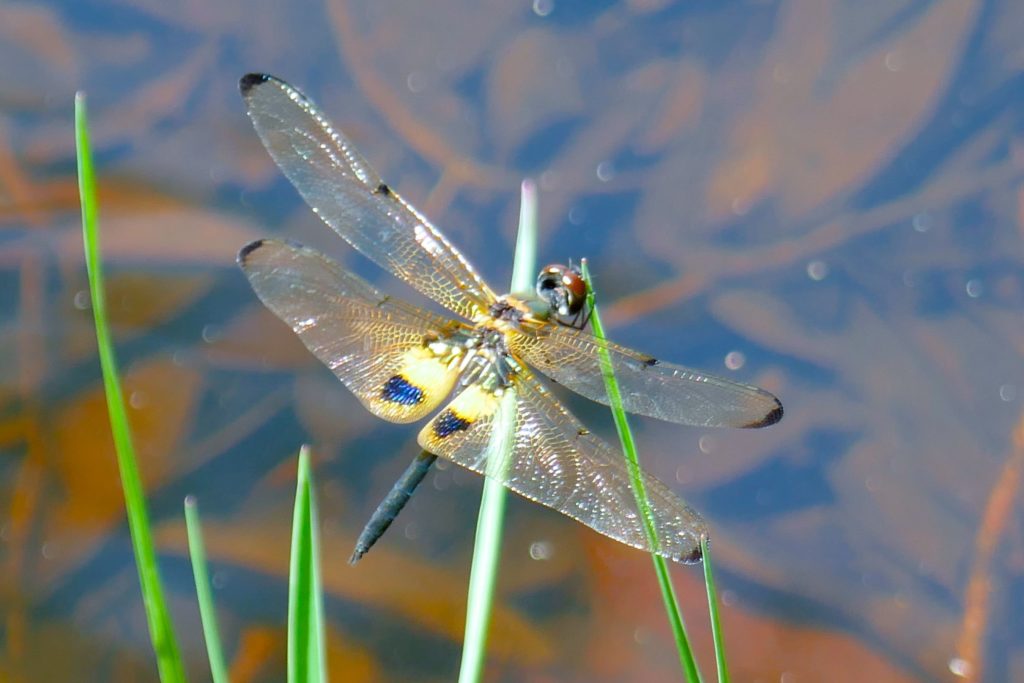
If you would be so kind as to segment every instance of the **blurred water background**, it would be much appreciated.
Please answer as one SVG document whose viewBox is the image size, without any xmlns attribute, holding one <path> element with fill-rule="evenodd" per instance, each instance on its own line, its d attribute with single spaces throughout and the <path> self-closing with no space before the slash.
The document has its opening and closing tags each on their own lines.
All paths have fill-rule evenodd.
<svg viewBox="0 0 1024 683">
<path fill-rule="evenodd" d="M 705 514 L 712 525 L 729 659 L 738 682 L 1024 680 L 1024 553 L 1020 499 L 1024 333 L 1024 5 L 1007 0 L 584 2 L 573 0 L 405 3 L 82 0 L 0 4 L 0 492 L 0 679 L 15 681 L 155 681 L 106 418 L 81 251 L 72 130 L 73 91 L 88 92 L 101 188 L 101 218 L 116 336 L 167 584 L 194 681 L 208 677 L 180 506 L 186 493 L 200 499 L 234 682 L 283 679 L 287 556 L 296 453 L 301 442 L 313 443 L 323 523 L 331 672 L 343 681 L 449 681 L 457 670 L 480 478 L 453 467 L 436 469 L 387 536 L 355 569 L 345 563 L 360 527 L 415 451 L 415 429 L 376 421 L 257 301 L 233 261 L 239 246 L 262 235 L 293 238 L 324 250 L 394 294 L 423 302 L 356 254 L 318 222 L 272 163 L 245 117 L 236 82 L 245 71 L 270 71 L 303 89 L 351 136 L 388 181 L 434 220 L 498 290 L 509 282 L 520 178 L 535 177 L 541 189 L 541 262 L 589 258 L 612 338 L 657 356 L 764 386 L 787 406 L 782 424 L 757 432 L 709 431 L 635 420 L 645 465 Z M 510 511 L 488 667 L 488 681 L 674 681 L 681 676 L 648 558 L 516 497 Z M 674 575 L 700 659 L 712 665 L 700 569 L 675 567 Z M 565 397 L 588 427 L 615 438 L 606 408 Z"/>
</svg>

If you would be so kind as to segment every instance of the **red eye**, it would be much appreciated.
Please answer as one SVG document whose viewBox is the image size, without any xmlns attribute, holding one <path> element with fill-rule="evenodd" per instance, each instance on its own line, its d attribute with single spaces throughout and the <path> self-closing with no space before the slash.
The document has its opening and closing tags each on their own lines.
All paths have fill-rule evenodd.
<svg viewBox="0 0 1024 683">
<path fill-rule="evenodd" d="M 587 292 L 586 284 L 579 272 L 574 268 L 565 270 L 562 274 L 562 283 L 574 298 L 585 299 Z"/>
<path fill-rule="evenodd" d="M 538 296 L 548 303 L 552 313 L 560 317 L 568 317 L 577 316 L 583 308 L 586 295 L 586 285 L 578 270 L 572 267 L 559 264 L 551 264 L 543 268 L 538 277 L 536 289 Z"/>
</svg>

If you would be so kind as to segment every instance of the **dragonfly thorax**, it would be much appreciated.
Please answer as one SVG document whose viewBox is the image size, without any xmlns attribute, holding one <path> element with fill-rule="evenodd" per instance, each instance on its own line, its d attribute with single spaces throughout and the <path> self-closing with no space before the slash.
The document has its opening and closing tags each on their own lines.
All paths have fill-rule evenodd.
<svg viewBox="0 0 1024 683">
<path fill-rule="evenodd" d="M 492 321 L 499 324 L 503 323 L 517 327 L 530 312 L 523 302 L 510 295 L 504 295 L 495 300 L 488 310 L 488 315 Z"/>
<path fill-rule="evenodd" d="M 511 386 L 513 378 L 519 370 L 519 366 L 509 351 L 505 332 L 497 326 L 482 324 L 474 328 L 458 330 L 447 335 L 428 338 L 425 345 L 435 356 L 439 358 L 450 368 L 459 373 L 459 386 L 478 384 L 487 391 L 498 393 Z"/>
<path fill-rule="evenodd" d="M 506 294 L 496 299 L 491 305 L 486 315 L 479 318 L 475 321 L 477 325 L 492 325 L 503 331 L 512 332 L 520 332 L 531 334 L 536 332 L 544 327 L 552 312 L 549 303 L 532 296 L 523 298 L 512 294 Z"/>
</svg>

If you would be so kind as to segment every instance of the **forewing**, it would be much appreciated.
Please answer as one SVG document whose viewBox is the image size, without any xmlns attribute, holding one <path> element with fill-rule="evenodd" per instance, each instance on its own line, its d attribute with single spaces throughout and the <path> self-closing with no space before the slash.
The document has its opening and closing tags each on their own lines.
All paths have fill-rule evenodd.
<svg viewBox="0 0 1024 683">
<path fill-rule="evenodd" d="M 514 334 L 510 341 L 513 352 L 553 380 L 590 399 L 609 405 L 600 356 L 601 347 L 607 350 L 622 397 L 623 407 L 629 412 L 681 424 L 709 427 L 723 426 L 749 428 L 764 427 L 779 421 L 783 414 L 782 405 L 774 395 L 757 387 L 735 382 L 670 363 L 663 363 L 651 357 L 610 342 L 602 342 L 582 330 L 552 325 L 543 327 L 537 334 Z"/>
<path fill-rule="evenodd" d="M 467 318 L 487 309 L 495 296 L 466 260 L 426 218 L 385 184 L 343 133 L 333 128 L 330 123 L 304 95 L 282 81 L 267 75 L 249 74 L 240 81 L 240 88 L 254 126 L 273 159 L 320 218 L 361 253 L 443 306 Z"/>
<path fill-rule="evenodd" d="M 494 475 L 510 490 L 560 512 L 613 539 L 642 550 L 652 550 L 641 521 L 623 455 L 586 430 L 561 404 L 524 369 L 514 380 L 515 406 L 514 441 L 508 463 L 490 467 L 485 457 L 501 398 L 471 384 L 419 432 L 419 444 L 426 450 L 482 474 Z M 677 561 L 692 562 L 700 558 L 700 535 L 707 533 L 703 519 L 658 480 L 644 474 L 644 485 L 651 507 L 659 541 L 658 554 Z"/>
<path fill-rule="evenodd" d="M 248 245 L 239 252 L 238 262 L 262 302 L 293 329 L 309 350 L 332 370 L 372 413 L 392 422 L 407 422 L 419 419 L 435 408 L 450 392 L 457 374 L 424 346 L 424 335 L 438 333 L 451 323 L 416 307 L 384 295 L 355 275 L 345 271 L 336 263 L 315 251 L 298 245 L 270 240 L 261 240 Z"/>
</svg>

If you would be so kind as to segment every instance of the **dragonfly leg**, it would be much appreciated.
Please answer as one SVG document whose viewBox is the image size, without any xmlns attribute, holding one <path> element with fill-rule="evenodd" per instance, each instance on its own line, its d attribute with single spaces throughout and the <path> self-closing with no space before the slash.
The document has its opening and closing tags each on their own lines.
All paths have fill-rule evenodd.
<svg viewBox="0 0 1024 683">
<path fill-rule="evenodd" d="M 353 566 L 361 559 L 385 532 L 408 501 L 418 485 L 422 482 L 437 456 L 422 450 L 413 460 L 375 510 L 359 536 L 349 562 Z"/>
</svg>

